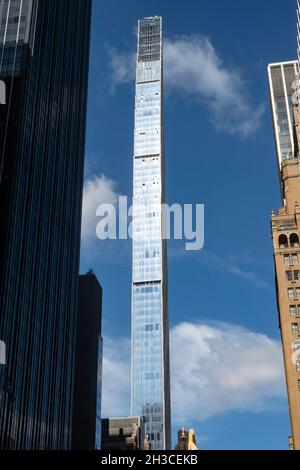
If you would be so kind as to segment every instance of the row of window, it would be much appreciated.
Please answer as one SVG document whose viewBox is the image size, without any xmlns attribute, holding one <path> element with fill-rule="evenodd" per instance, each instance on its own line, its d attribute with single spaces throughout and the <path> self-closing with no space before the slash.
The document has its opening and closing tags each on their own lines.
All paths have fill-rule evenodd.
<svg viewBox="0 0 300 470">
<path fill-rule="evenodd" d="M 283 234 L 280 235 L 278 240 L 279 248 L 288 248 L 289 246 L 292 247 L 298 247 L 299 245 L 299 238 L 297 234 L 294 233 L 290 235 L 289 240 L 288 239 L 287 235 Z"/>
<path fill-rule="evenodd" d="M 157 440 L 160 441 L 160 433 L 157 433 L 155 436 L 155 433 L 149 433 L 151 434 L 147 437 L 149 437 L 151 441 Z"/>
<path fill-rule="evenodd" d="M 1 23 L 2 25 L 11 24 L 18 24 L 20 20 L 21 23 L 25 23 L 27 19 L 27 16 L 25 15 L 20 17 L 19 15 L 17 16 L 15 16 L 7 18 L 2 18 Z"/>
<path fill-rule="evenodd" d="M 145 330 L 148 331 L 156 331 L 154 330 L 158 331 L 160 328 L 160 323 L 155 323 L 157 324 L 149 324 L 145 325 Z"/>
<path fill-rule="evenodd" d="M 284 257 L 284 261 L 285 265 L 289 265 L 287 266 L 298 264 L 298 255 L 297 253 L 294 253 L 290 254 L 285 254 Z"/>
<path fill-rule="evenodd" d="M 152 257 L 156 258 L 154 257 L 159 257 L 160 253 L 159 250 L 155 250 L 151 251 L 146 251 L 145 256 L 147 259 Z"/>
<path fill-rule="evenodd" d="M 135 289 L 135 293 L 141 294 L 139 293 L 146 294 L 156 292 L 160 292 L 160 286 L 158 285 L 149 285 L 151 286 L 137 287 Z"/>
<path fill-rule="evenodd" d="M 292 323 L 292 333 L 295 334 L 299 334 L 300 329 L 299 328 L 299 323 Z"/>
<path fill-rule="evenodd" d="M 146 372 L 145 375 L 145 379 L 148 380 L 155 380 L 160 379 L 160 373 L 158 372 Z"/>
<path fill-rule="evenodd" d="M 288 298 L 291 299 L 300 299 L 300 287 L 297 287 L 293 288 L 289 288 L 287 289 L 288 293 Z"/>
<path fill-rule="evenodd" d="M 300 280 L 300 270 L 295 270 L 293 271 L 286 271 L 286 280 L 289 281 L 295 281 Z"/>
<path fill-rule="evenodd" d="M 299 315 L 300 317 L 300 304 L 296 304 L 298 305 L 290 305 L 289 308 L 290 315 L 298 317 Z"/>
</svg>

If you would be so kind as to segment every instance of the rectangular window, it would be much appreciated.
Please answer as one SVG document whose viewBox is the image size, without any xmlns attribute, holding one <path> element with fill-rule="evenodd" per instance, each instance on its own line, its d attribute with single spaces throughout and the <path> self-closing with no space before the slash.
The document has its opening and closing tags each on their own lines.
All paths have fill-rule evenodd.
<svg viewBox="0 0 300 470">
<path fill-rule="evenodd" d="M 292 264 L 298 264 L 298 254 L 296 253 L 292 253 L 291 257 L 292 261 Z"/>
<path fill-rule="evenodd" d="M 285 265 L 289 266 L 291 263 L 291 259 L 289 254 L 285 254 L 284 257 L 284 261 Z"/>
<path fill-rule="evenodd" d="M 286 279 L 287 281 L 291 281 L 293 280 L 293 276 L 292 271 L 286 271 Z"/>
<path fill-rule="evenodd" d="M 295 281 L 300 280 L 300 272 L 299 270 L 295 270 L 294 272 L 293 270 L 294 278 Z"/>
<path fill-rule="evenodd" d="M 300 372 L 300 360 L 297 360 L 296 363 L 296 371 L 299 372 Z"/>
<path fill-rule="evenodd" d="M 294 334 L 298 334 L 299 332 L 299 327 L 298 323 L 292 323 L 292 333 Z"/>
<path fill-rule="evenodd" d="M 291 299 L 295 298 L 294 297 L 294 289 L 292 288 L 288 288 L 288 297 Z"/>
<path fill-rule="evenodd" d="M 298 389 L 300 392 L 300 380 L 298 380 Z"/>
<path fill-rule="evenodd" d="M 295 341 L 293 344 L 293 349 L 295 353 L 300 353 L 300 341 Z"/>
<path fill-rule="evenodd" d="M 297 309 L 296 316 L 299 317 L 300 317 L 300 305 L 298 303 L 297 307 Z"/>
<path fill-rule="evenodd" d="M 296 305 L 290 305 L 289 309 L 290 313 L 290 315 L 295 316 L 296 316 L 297 310 L 297 309 Z"/>
<path fill-rule="evenodd" d="M 295 291 L 296 289 L 296 297 L 299 298 L 300 298 L 300 287 L 296 287 Z"/>
</svg>

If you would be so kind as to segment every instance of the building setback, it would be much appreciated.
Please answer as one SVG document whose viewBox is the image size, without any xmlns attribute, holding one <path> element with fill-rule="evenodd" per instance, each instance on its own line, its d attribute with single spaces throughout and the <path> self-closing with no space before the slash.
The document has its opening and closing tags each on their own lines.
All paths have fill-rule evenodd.
<svg viewBox="0 0 300 470">
<path fill-rule="evenodd" d="M 0 107 L 0 338 L 6 344 L 6 365 L 0 368 L 0 449 L 68 449 L 71 443 L 71 427 L 76 310 L 80 238 L 89 53 L 91 0 L 0 0 L 0 79 L 5 81 L 7 89 L 7 104 Z"/>
<path fill-rule="evenodd" d="M 132 295 L 132 375 L 131 415 L 146 417 L 146 432 L 149 436 L 152 449 L 170 449 L 170 387 L 169 364 L 169 328 L 168 321 L 166 243 L 162 238 L 163 226 L 161 205 L 165 198 L 164 169 L 163 124 L 162 27 L 162 17 L 151 17 L 140 20 L 138 24 L 138 48 L 136 68 L 136 87 L 133 173 L 133 240 Z"/>
<path fill-rule="evenodd" d="M 76 342 L 75 376 L 73 408 L 72 437 L 72 450 L 90 450 L 101 449 L 101 403 L 102 381 L 102 357 L 103 343 L 101 333 L 102 301 L 102 289 L 94 273 L 91 270 L 88 274 L 79 276 Z"/>
</svg>

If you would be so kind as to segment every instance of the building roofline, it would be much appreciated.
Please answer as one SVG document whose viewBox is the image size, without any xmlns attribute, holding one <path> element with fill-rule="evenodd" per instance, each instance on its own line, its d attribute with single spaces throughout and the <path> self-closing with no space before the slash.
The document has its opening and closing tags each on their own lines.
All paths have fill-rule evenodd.
<svg viewBox="0 0 300 470">
<path fill-rule="evenodd" d="M 145 417 L 143 416 L 122 416 L 120 417 L 110 417 L 102 418 L 102 420 L 117 420 L 134 419 L 142 419 Z"/>
<path fill-rule="evenodd" d="M 268 64 L 268 68 L 270 68 L 274 66 L 287 65 L 297 64 L 298 62 L 299 61 L 295 59 L 295 60 L 286 61 L 273 63 Z"/>
</svg>

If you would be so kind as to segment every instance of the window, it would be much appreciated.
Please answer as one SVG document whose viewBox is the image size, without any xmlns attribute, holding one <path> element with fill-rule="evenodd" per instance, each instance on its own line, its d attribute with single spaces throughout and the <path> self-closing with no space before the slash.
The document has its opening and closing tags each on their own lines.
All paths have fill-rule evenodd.
<svg viewBox="0 0 300 470">
<path fill-rule="evenodd" d="M 280 235 L 278 240 L 279 246 L 279 248 L 287 248 L 288 246 L 288 240 L 286 235 L 282 234 L 283 235 Z"/>
<path fill-rule="evenodd" d="M 298 334 L 299 332 L 299 327 L 298 323 L 292 323 L 292 333 L 294 334 Z"/>
<path fill-rule="evenodd" d="M 284 261 L 285 265 L 289 266 L 291 263 L 291 259 L 290 255 L 286 254 L 284 256 Z"/>
<path fill-rule="evenodd" d="M 299 245 L 299 238 L 297 234 L 294 233 L 290 235 L 290 246 L 293 247 L 298 247 Z"/>
<path fill-rule="evenodd" d="M 298 303 L 297 307 L 296 316 L 299 317 L 300 317 L 300 306 Z"/>
<path fill-rule="evenodd" d="M 295 291 L 296 289 L 296 297 L 299 298 L 300 298 L 300 287 L 296 287 Z"/>
<path fill-rule="evenodd" d="M 298 388 L 300 392 L 300 380 L 298 380 Z"/>
<path fill-rule="evenodd" d="M 300 271 L 298 270 L 297 270 L 293 271 L 294 280 L 296 280 L 294 281 L 300 280 Z"/>
<path fill-rule="evenodd" d="M 286 279 L 287 281 L 291 281 L 296 280 L 294 281 L 300 280 L 300 272 L 299 270 L 295 270 L 293 271 L 286 271 L 285 273 Z"/>
<path fill-rule="evenodd" d="M 289 309 L 290 313 L 290 315 L 295 316 L 296 316 L 297 312 L 297 308 L 296 305 L 290 305 Z"/>
<path fill-rule="evenodd" d="M 297 253 L 293 253 L 291 254 L 292 264 L 298 264 L 298 255 Z"/>
<path fill-rule="evenodd" d="M 146 372 L 145 375 L 146 380 L 153 380 L 154 378 L 154 373 L 152 372 Z"/>
<path fill-rule="evenodd" d="M 300 372 L 300 360 L 297 360 L 296 363 L 296 371 L 299 372 Z"/>
<path fill-rule="evenodd" d="M 288 288 L 288 296 L 290 299 L 294 298 L 294 289 L 292 288 Z"/>
<path fill-rule="evenodd" d="M 295 353 L 300 353 L 300 341 L 295 341 L 293 344 L 293 349 Z"/>
</svg>

